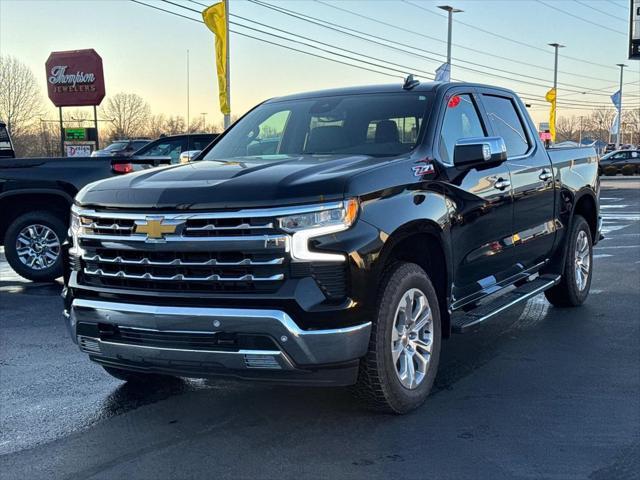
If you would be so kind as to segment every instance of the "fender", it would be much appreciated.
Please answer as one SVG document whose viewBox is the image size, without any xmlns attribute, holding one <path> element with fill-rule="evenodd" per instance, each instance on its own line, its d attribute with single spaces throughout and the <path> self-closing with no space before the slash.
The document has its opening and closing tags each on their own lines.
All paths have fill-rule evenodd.
<svg viewBox="0 0 640 480">
<path fill-rule="evenodd" d="M 447 197 L 439 191 L 434 183 L 428 183 L 420 185 L 414 185 L 400 190 L 383 192 L 380 196 L 374 197 L 370 196 L 362 202 L 361 220 L 376 226 L 380 230 L 381 248 L 376 257 L 373 266 L 376 270 L 382 269 L 394 247 L 407 238 L 418 233 L 426 233 L 433 237 L 439 244 L 445 257 L 443 262 L 446 267 L 446 297 L 450 298 L 452 263 L 452 247 L 450 237 L 450 221 L 453 205 Z"/>
<path fill-rule="evenodd" d="M 598 197 L 591 186 L 585 186 L 576 193 L 564 188 L 560 193 L 559 197 L 558 212 L 558 219 L 562 226 L 559 230 L 550 263 L 549 268 L 544 270 L 554 273 L 561 274 L 564 267 L 568 250 L 568 234 L 571 230 L 576 213 L 576 207 L 584 197 L 590 197 L 596 207 L 596 216 L 599 212 Z M 598 232 L 593 232 L 594 238 L 594 244 L 597 242 Z"/>
<path fill-rule="evenodd" d="M 40 188 L 28 188 L 24 189 L 16 190 L 11 190 L 4 192 L 0 193 L 0 200 L 10 197 L 15 196 L 20 196 L 34 194 L 45 194 L 59 196 L 63 198 L 71 205 L 73 204 L 73 197 L 66 192 L 61 190 L 54 189 Z"/>
</svg>

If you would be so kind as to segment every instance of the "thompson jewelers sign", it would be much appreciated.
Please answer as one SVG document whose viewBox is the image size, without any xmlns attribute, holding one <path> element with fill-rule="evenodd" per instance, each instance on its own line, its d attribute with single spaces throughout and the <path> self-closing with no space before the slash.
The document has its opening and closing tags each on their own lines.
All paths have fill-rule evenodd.
<svg viewBox="0 0 640 480">
<path fill-rule="evenodd" d="M 47 85 L 48 96 L 56 107 L 75 106 L 90 106 L 99 105 L 105 96 L 105 89 L 102 60 L 95 50 L 91 49 L 56 52 L 51 53 L 46 63 Z"/>
</svg>

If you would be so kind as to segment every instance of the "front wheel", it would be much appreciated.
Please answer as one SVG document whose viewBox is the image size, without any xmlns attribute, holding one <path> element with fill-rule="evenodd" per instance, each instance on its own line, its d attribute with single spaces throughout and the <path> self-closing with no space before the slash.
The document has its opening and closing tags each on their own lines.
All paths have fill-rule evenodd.
<svg viewBox="0 0 640 480">
<path fill-rule="evenodd" d="M 552 305 L 559 307 L 572 307 L 581 305 L 586 299 L 589 293 L 591 283 L 593 266 L 592 250 L 593 246 L 591 232 L 587 222 L 581 215 L 575 215 L 573 224 L 567 240 L 569 243 L 563 272 L 559 284 L 546 291 L 545 296 Z"/>
<path fill-rule="evenodd" d="M 437 294 L 426 272 L 414 263 L 396 263 L 389 268 L 382 279 L 368 353 L 361 361 L 358 380 L 355 389 L 356 394 L 369 408 L 390 413 L 406 413 L 420 406 L 429 394 L 437 372 L 441 342 L 441 326 Z"/>
<path fill-rule="evenodd" d="M 63 272 L 61 246 L 66 234 L 66 223 L 59 216 L 47 211 L 36 211 L 23 214 L 16 218 L 7 228 L 4 241 L 5 253 L 8 262 L 16 273 L 29 280 L 43 282 L 52 281 L 61 276 Z"/>
</svg>

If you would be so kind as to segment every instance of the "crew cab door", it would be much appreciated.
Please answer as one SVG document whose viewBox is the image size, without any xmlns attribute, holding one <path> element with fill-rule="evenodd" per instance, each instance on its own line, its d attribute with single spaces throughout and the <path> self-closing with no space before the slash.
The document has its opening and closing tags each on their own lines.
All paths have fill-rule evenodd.
<svg viewBox="0 0 640 480">
<path fill-rule="evenodd" d="M 456 215 L 451 227 L 453 270 L 453 305 L 461 304 L 488 293 L 497 288 L 496 284 L 508 276 L 514 262 L 508 255 L 507 243 L 512 237 L 512 203 L 509 166 L 505 163 L 462 166 L 454 166 L 454 150 L 457 143 L 465 139 L 489 136 L 490 131 L 484 123 L 474 91 L 453 89 L 446 93 L 441 111 L 439 131 L 434 154 L 446 169 L 450 198 L 455 204 Z"/>
<path fill-rule="evenodd" d="M 555 213 L 554 175 L 549 156 L 534 135 L 523 105 L 516 99 L 500 91 L 482 90 L 481 95 L 482 102 L 493 135 L 502 137 L 506 143 L 508 157 L 507 164 L 510 171 L 514 204 L 513 209 L 513 246 L 517 263 L 525 269 L 533 267 L 547 259 L 552 249 L 556 232 Z"/>
</svg>

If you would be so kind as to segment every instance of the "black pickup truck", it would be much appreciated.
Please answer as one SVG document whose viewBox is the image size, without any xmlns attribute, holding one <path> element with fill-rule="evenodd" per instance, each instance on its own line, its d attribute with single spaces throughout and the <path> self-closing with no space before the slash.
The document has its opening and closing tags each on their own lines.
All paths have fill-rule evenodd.
<svg viewBox="0 0 640 480">
<path fill-rule="evenodd" d="M 544 150 L 521 100 L 510 90 L 475 84 L 406 82 L 402 84 L 307 93 L 269 100 L 250 111 L 203 152 L 203 161 L 140 172 L 91 184 L 78 194 L 73 206 L 65 276 L 64 313 L 73 341 L 111 375 L 130 382 L 170 376 L 205 377 L 223 375 L 255 380 L 321 385 L 354 385 L 357 395 L 373 408 L 402 414 L 420 405 L 430 392 L 437 371 L 442 339 L 475 327 L 507 308 L 543 292 L 555 306 L 578 306 L 586 300 L 592 276 L 592 247 L 599 239 L 599 189 L 597 155 L 592 148 Z"/>
<path fill-rule="evenodd" d="M 177 163 L 180 152 L 196 149 L 202 149 L 215 138 L 217 134 L 197 134 L 164 136 L 147 144 L 132 156 L 69 158 L 62 157 L 24 158 L 15 159 L 10 139 L 4 125 L 0 122 L 0 245 L 4 245 L 7 260 L 15 271 L 25 278 L 36 281 L 52 281 L 62 275 L 61 245 L 68 228 L 69 210 L 73 202 L 73 198 L 81 188 L 93 181 L 169 163 Z"/>
</svg>

